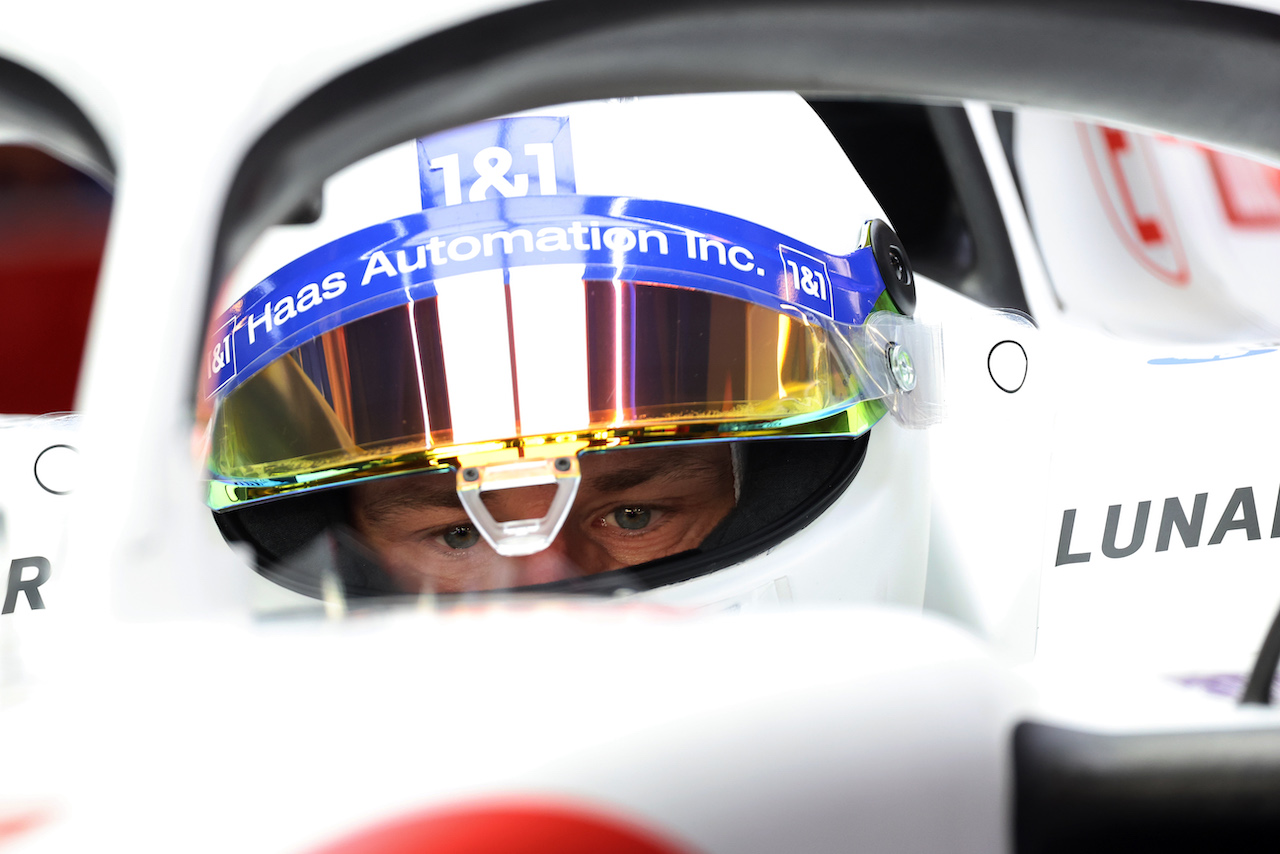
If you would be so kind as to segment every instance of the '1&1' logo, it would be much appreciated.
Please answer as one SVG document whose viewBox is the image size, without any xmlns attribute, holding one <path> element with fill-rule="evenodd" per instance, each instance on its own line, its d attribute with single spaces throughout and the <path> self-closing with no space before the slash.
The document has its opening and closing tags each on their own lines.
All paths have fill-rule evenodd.
<svg viewBox="0 0 1280 854">
<path fill-rule="evenodd" d="M 820 313 L 828 317 L 833 316 L 833 300 L 829 274 L 825 262 L 787 246 L 779 246 L 786 282 L 786 291 L 785 298 L 792 302 Z"/>
<path fill-rule="evenodd" d="M 423 209 L 494 199 L 538 195 L 547 196 L 576 192 L 571 140 L 567 117 L 532 116 L 492 120 L 471 125 L 418 140 L 417 145 Z"/>
</svg>

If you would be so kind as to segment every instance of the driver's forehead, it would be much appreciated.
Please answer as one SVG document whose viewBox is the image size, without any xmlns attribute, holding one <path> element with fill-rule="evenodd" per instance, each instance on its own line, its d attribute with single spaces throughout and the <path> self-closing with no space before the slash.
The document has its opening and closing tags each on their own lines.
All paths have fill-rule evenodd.
<svg viewBox="0 0 1280 854">
<path fill-rule="evenodd" d="M 653 448 L 619 449 L 583 455 L 580 459 L 582 490 L 605 493 L 617 492 L 647 484 L 684 480 L 726 480 L 732 482 L 732 453 L 727 443 L 673 448 L 665 447 Z M 417 504 L 434 504 L 440 506 L 458 506 L 455 475 L 448 471 L 417 476 L 377 481 L 357 485 L 352 491 L 357 505 L 369 507 L 410 499 Z"/>
</svg>

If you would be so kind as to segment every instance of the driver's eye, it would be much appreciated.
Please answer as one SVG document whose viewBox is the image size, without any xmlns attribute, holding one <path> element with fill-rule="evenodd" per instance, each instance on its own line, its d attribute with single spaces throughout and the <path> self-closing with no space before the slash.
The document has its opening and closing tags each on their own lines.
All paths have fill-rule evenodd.
<svg viewBox="0 0 1280 854">
<path fill-rule="evenodd" d="M 466 549 L 475 545 L 479 539 L 479 532 L 474 526 L 467 524 L 460 524 L 451 528 L 444 533 L 441 538 L 445 544 L 454 549 Z"/>
<path fill-rule="evenodd" d="M 623 507 L 615 510 L 610 514 L 615 524 L 622 529 L 633 530 L 643 529 L 649 525 L 651 520 L 651 510 L 641 507 Z"/>
</svg>

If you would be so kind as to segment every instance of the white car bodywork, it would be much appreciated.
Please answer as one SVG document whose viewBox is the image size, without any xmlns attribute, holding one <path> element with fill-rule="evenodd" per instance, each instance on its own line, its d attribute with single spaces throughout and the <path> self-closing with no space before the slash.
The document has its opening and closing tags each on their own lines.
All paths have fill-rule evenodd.
<svg viewBox="0 0 1280 854">
<path fill-rule="evenodd" d="M 393 816 L 483 796 L 538 796 L 629 817 L 696 851 L 998 849 L 1008 847 L 1008 732 L 1027 716 L 1112 730 L 1276 725 L 1275 712 L 1248 708 L 1172 678 L 1245 672 L 1280 598 L 1270 537 L 1280 463 L 1269 440 L 1267 387 L 1275 354 L 1235 359 L 1232 346 L 1135 343 L 1106 336 L 1071 310 L 1069 277 L 1042 260 L 985 105 L 967 107 L 996 186 L 1040 335 L 1053 398 L 1021 409 L 979 375 L 963 379 L 981 391 L 930 436 L 935 466 L 930 575 L 923 605 L 965 625 L 963 631 L 917 609 L 865 608 L 697 617 L 650 607 L 616 611 L 549 604 L 450 616 L 411 613 L 330 623 L 253 623 L 246 615 L 252 577 L 220 537 L 199 497 L 190 420 L 192 377 L 216 232 L 231 179 L 250 144 L 295 103 L 333 76 L 419 36 L 513 4 L 386 2 L 319 15 L 306 4 L 224 4 L 212 15 L 163 22 L 175 10 L 85 5 L 68 28 L 64 8 L 30 4 L 6 14 L 0 53 L 45 75 L 83 108 L 115 156 L 119 180 L 80 393 L 75 441 L 58 441 L 65 423 L 21 424 L 2 461 L 20 474 L 44 448 L 74 444 L 82 467 L 62 544 L 58 525 L 27 542 L 46 509 L 6 492 L 0 570 L 29 555 L 48 557 L 58 605 L 36 610 L 27 587 L 0 623 L 0 844 L 15 852 L 75 850 L 105 839 L 136 850 L 306 851 Z M 1202 543 L 1226 521 L 1219 544 L 1154 551 L 1164 498 L 1207 494 Z M 1151 501 L 1145 547 L 1118 559 L 1101 556 L 1108 506 L 1119 505 L 1121 545 L 1142 501 Z M 964 313 L 963 299 L 939 290 L 930 314 Z M 1260 537 L 1252 538 L 1238 490 L 1250 486 Z M 132 31 L 139 20 L 156 24 L 148 37 Z"/>
</svg>

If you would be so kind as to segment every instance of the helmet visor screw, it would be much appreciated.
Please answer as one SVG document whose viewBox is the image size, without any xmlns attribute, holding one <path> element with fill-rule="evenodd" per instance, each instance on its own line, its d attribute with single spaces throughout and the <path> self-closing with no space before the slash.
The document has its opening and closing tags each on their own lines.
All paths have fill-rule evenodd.
<svg viewBox="0 0 1280 854">
<path fill-rule="evenodd" d="M 462 474 L 464 481 L 473 482 L 479 480 L 479 470 L 474 467 L 470 467 L 463 470 Z"/>
<path fill-rule="evenodd" d="M 913 361 L 908 350 L 897 343 L 891 343 L 887 349 L 886 353 L 891 373 L 897 385 L 902 391 L 909 392 L 915 388 L 917 379 Z"/>
<path fill-rule="evenodd" d="M 904 285 L 910 284 L 910 275 L 906 265 L 901 255 L 895 248 L 891 247 L 888 251 L 887 255 L 889 263 L 893 270 L 896 279 Z"/>
<path fill-rule="evenodd" d="M 565 472 L 570 470 L 571 466 L 571 461 L 567 458 L 563 457 L 555 460 L 554 466 L 557 471 Z"/>
</svg>

